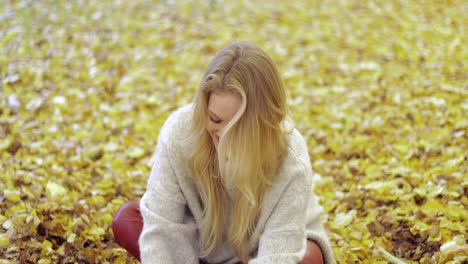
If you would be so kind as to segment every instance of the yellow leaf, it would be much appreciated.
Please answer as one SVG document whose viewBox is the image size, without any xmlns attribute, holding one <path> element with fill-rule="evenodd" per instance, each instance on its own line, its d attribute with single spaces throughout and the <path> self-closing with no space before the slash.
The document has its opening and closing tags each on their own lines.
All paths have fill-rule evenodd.
<svg viewBox="0 0 468 264">
<path fill-rule="evenodd" d="M 10 221 L 9 219 L 5 221 L 2 225 L 3 228 L 7 230 L 8 230 L 14 226 L 12 222 L 11 223 L 11 219 Z"/>
<path fill-rule="evenodd" d="M 95 195 L 91 197 L 91 200 L 92 204 L 101 207 L 99 206 L 104 206 L 106 203 L 106 201 L 104 197 L 100 195 Z"/>
<path fill-rule="evenodd" d="M 357 211 L 353 209 L 353 210 L 350 211 L 346 213 L 338 213 L 335 217 L 335 221 L 334 219 L 335 226 L 339 228 L 347 226 L 352 223 L 356 215 Z"/>
<path fill-rule="evenodd" d="M 60 198 L 66 195 L 67 193 L 67 189 L 61 185 L 57 183 L 51 182 L 49 181 L 46 186 L 46 191 L 49 198 L 56 199 Z"/>
<path fill-rule="evenodd" d="M 15 190 L 4 189 L 4 195 L 8 201 L 15 202 L 15 203 L 20 201 L 21 199 L 20 192 Z"/>
<path fill-rule="evenodd" d="M 53 248 L 52 250 L 53 244 L 48 240 L 44 240 L 42 243 L 42 248 L 41 255 L 43 256 L 48 255 L 48 254 L 53 252 Z"/>
<path fill-rule="evenodd" d="M 0 234 L 0 247 L 7 247 L 9 244 L 9 239 L 7 235 L 8 234 L 2 233 L 4 234 Z"/>
<path fill-rule="evenodd" d="M 433 215 L 439 212 L 442 212 L 445 208 L 446 210 L 446 206 L 442 204 L 436 200 L 434 199 L 432 199 L 428 201 L 421 207 L 421 209 L 424 213 L 429 215 Z"/>
<path fill-rule="evenodd" d="M 76 238 L 76 234 L 75 233 L 71 233 L 67 238 L 67 242 L 72 243 L 74 242 Z"/>
<path fill-rule="evenodd" d="M 145 153 L 143 149 L 139 148 L 134 148 L 132 149 L 131 149 L 128 155 L 130 155 L 128 156 L 135 159 L 140 158 L 145 154 Z"/>
</svg>

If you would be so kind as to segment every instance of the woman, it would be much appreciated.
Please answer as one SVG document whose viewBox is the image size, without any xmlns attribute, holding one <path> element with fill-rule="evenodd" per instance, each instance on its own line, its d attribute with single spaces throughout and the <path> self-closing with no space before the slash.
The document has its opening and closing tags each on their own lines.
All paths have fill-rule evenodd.
<svg viewBox="0 0 468 264">
<path fill-rule="evenodd" d="M 115 216 L 112 226 L 116 240 L 134 256 L 141 259 L 141 263 L 247 263 L 251 264 L 286 263 L 333 263 L 333 257 L 329 241 L 319 218 L 321 210 L 316 196 L 312 191 L 312 172 L 306 143 L 301 135 L 287 120 L 287 107 L 285 91 L 278 71 L 269 56 L 255 45 L 244 42 L 230 44 L 216 55 L 203 78 L 193 103 L 174 112 L 163 125 L 158 140 L 155 156 L 155 163 L 148 181 L 147 189 L 139 204 L 135 202 L 125 204 Z"/>
</svg>

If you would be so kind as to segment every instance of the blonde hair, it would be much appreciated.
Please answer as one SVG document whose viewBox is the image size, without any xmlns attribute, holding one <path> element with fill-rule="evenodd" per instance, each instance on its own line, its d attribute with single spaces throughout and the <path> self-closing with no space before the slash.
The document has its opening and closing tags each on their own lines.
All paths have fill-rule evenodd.
<svg viewBox="0 0 468 264">
<path fill-rule="evenodd" d="M 277 171 L 283 161 L 287 147 L 286 137 L 281 128 L 287 114 L 287 107 L 285 91 L 280 75 L 271 58 L 257 46 L 246 42 L 237 42 L 226 47 L 215 56 L 202 80 L 194 100 L 193 130 L 194 147 L 188 159 L 188 164 L 196 183 L 202 200 L 204 211 L 200 233 L 203 256 L 208 256 L 219 246 L 223 238 L 223 227 L 229 224 L 227 240 L 237 256 L 246 264 L 249 258 L 249 239 L 253 232 L 260 213 L 262 197 L 272 184 Z M 225 127 L 217 151 L 206 129 L 208 102 L 210 94 L 217 91 L 227 91 L 239 95 L 242 99 L 240 109 L 231 121 Z M 227 200 L 226 186 L 228 180 L 236 189 L 233 201 L 232 213 L 230 219 L 226 219 L 224 208 Z"/>
</svg>

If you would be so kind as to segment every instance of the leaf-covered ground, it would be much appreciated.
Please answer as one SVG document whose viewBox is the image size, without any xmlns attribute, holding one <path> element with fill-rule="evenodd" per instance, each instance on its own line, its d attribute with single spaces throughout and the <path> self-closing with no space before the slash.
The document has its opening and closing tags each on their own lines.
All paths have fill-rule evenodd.
<svg viewBox="0 0 468 264">
<path fill-rule="evenodd" d="M 320 196 L 336 259 L 341 263 L 467 263 L 468 176 L 467 167 L 468 109 L 466 16 L 468 7 L 466 1 L 345 1 L 278 1 L 274 4 L 263 1 L 105 1 L 5 0 L 0 6 L 0 263 L 135 263 L 114 241 L 110 225 L 114 212 L 126 201 L 138 199 L 143 194 L 159 129 L 171 110 L 190 102 L 206 66 L 217 50 L 234 40 L 249 40 L 263 47 L 278 64 L 288 89 L 292 117 L 308 141 L 313 167 L 321 177 L 315 188 Z"/>
</svg>

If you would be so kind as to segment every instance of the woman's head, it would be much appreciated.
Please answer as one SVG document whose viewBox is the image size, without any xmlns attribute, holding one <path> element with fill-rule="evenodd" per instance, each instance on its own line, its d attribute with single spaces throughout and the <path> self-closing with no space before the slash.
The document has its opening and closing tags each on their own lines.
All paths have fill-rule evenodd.
<svg viewBox="0 0 468 264">
<path fill-rule="evenodd" d="M 216 104 L 214 102 L 224 96 L 227 103 L 233 103 L 226 105 L 232 108 L 227 110 L 232 120 L 223 120 L 224 124 L 223 129 L 227 130 L 242 117 L 243 121 L 250 124 L 248 126 L 263 126 L 273 128 L 277 127 L 285 117 L 287 109 L 285 91 L 279 73 L 270 57 L 260 48 L 248 42 L 236 42 L 226 47 L 215 56 L 203 78 L 197 95 L 195 103 L 201 106 L 200 112 L 205 114 L 206 118 L 206 126 L 209 131 L 213 131 L 210 122 L 212 117 L 209 113 L 209 108 Z M 236 110 L 237 115 L 233 115 L 231 110 Z M 217 132 L 216 134 L 220 135 L 223 133 Z"/>
<path fill-rule="evenodd" d="M 246 42 L 237 42 L 226 47 L 215 56 L 202 80 L 194 101 L 193 128 L 195 147 L 189 158 L 189 165 L 200 193 L 205 211 L 203 222 L 204 226 L 201 231 L 204 254 L 210 254 L 219 244 L 226 221 L 229 223 L 228 240 L 236 252 L 245 262 L 248 257 L 248 239 L 254 228 L 260 209 L 260 204 L 264 193 L 272 183 L 277 170 L 281 164 L 287 147 L 285 137 L 281 127 L 287 113 L 286 95 L 280 75 L 270 57 L 257 46 Z M 224 203 L 226 199 L 226 187 L 235 188 L 234 204 L 231 219 L 224 219 Z"/>
<path fill-rule="evenodd" d="M 206 121 L 206 127 L 207 131 L 210 135 L 214 144 L 215 148 L 218 148 L 218 145 L 224 130 L 234 117 L 239 111 L 242 102 L 242 98 L 237 94 L 232 92 L 220 90 L 215 91 L 211 92 L 208 99 L 207 112 L 208 117 Z"/>
</svg>

